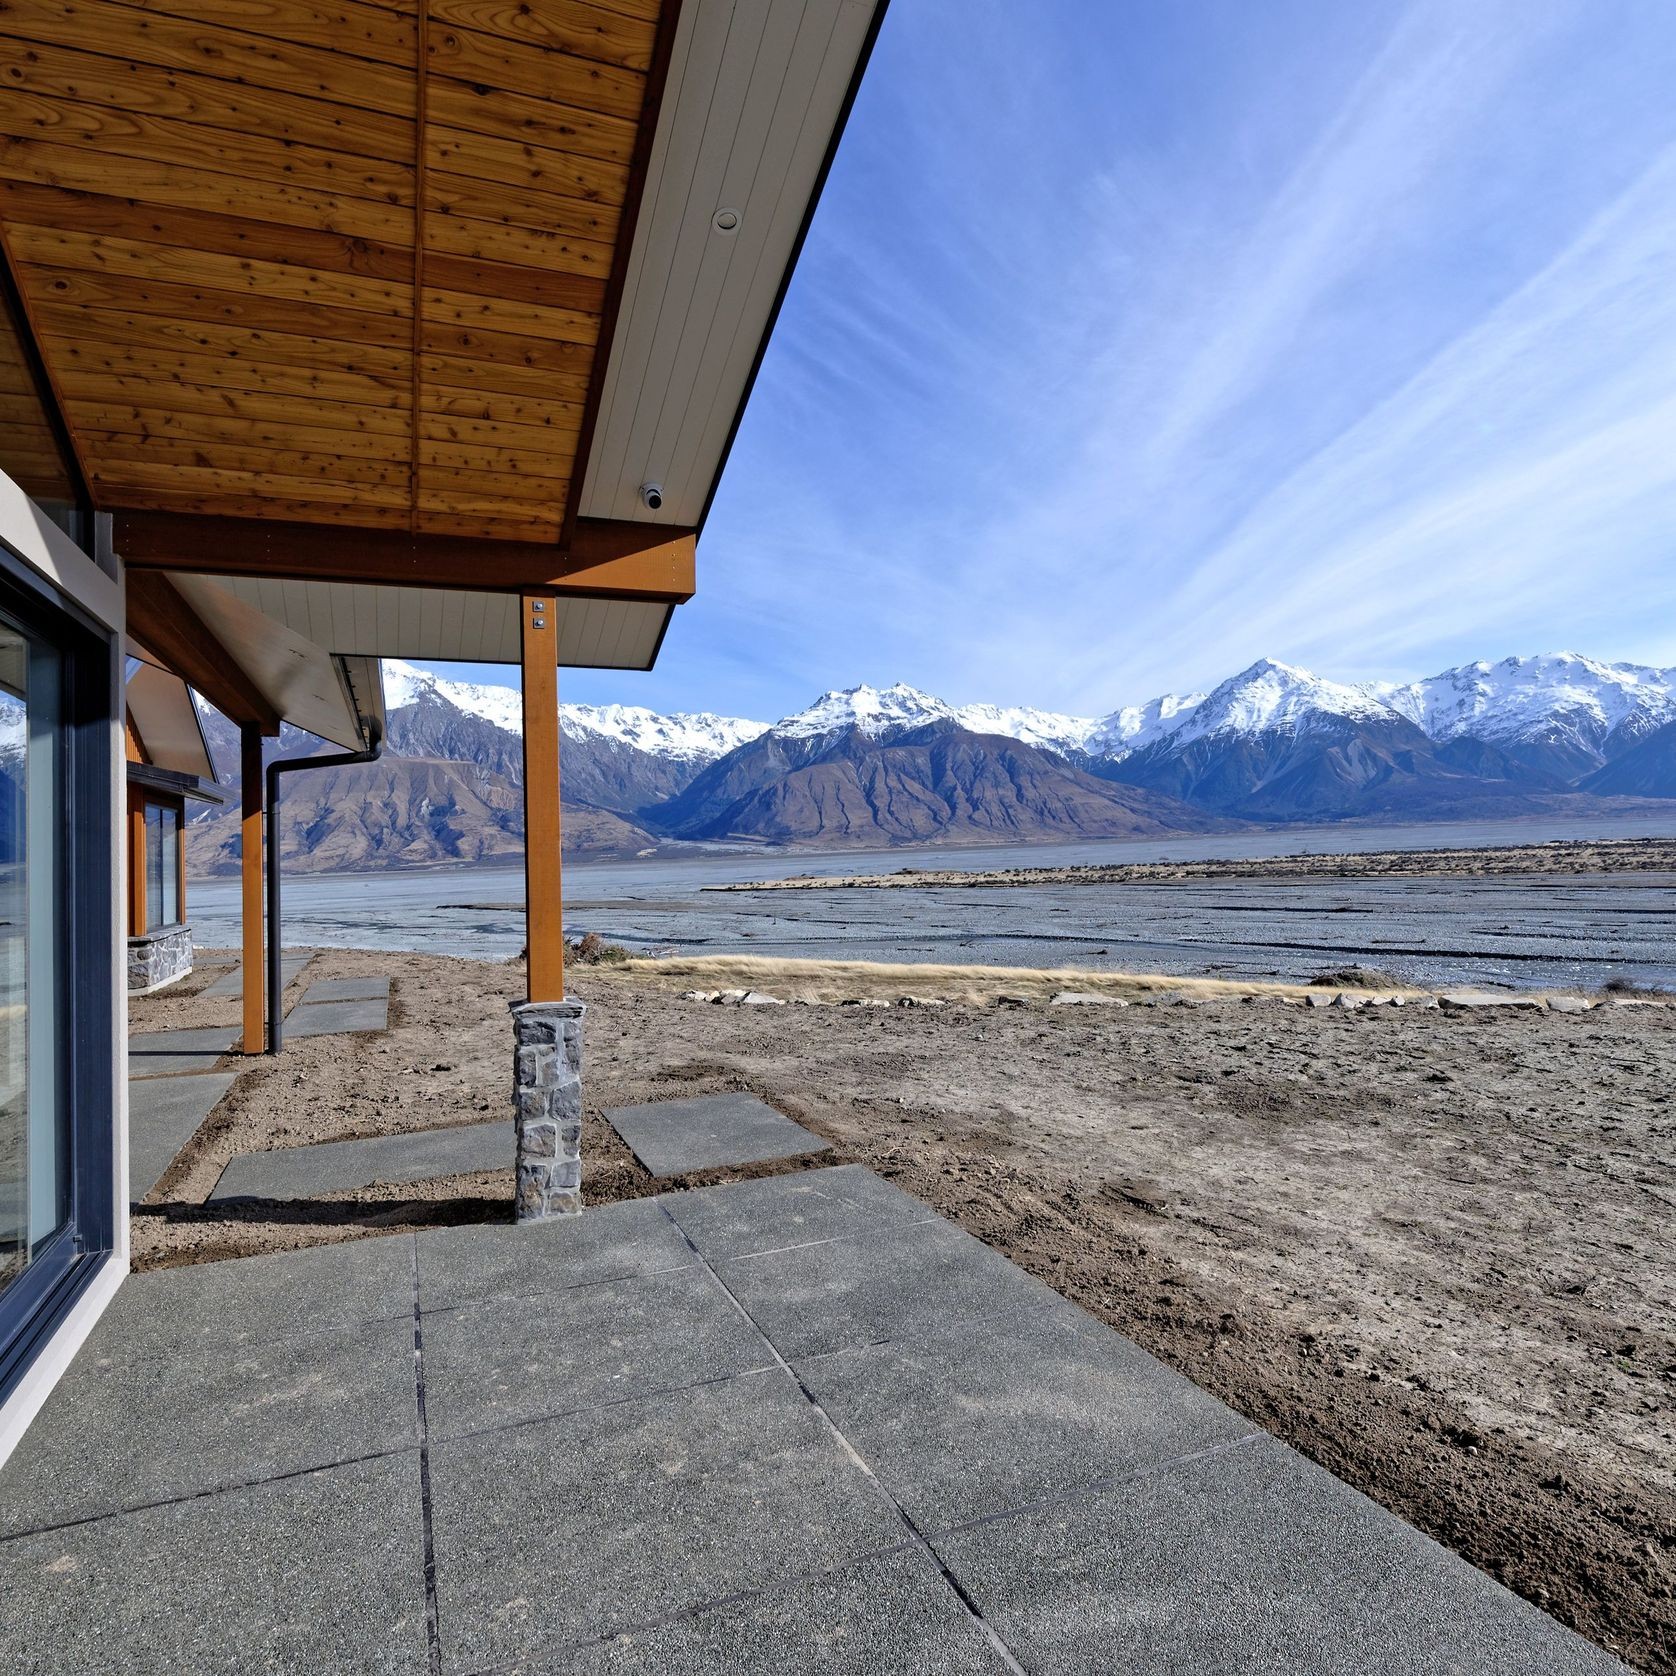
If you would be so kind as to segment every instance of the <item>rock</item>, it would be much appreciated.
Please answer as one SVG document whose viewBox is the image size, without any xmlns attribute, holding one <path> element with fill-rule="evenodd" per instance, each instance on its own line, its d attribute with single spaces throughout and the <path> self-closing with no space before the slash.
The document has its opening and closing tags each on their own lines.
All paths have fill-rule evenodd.
<svg viewBox="0 0 1676 1676">
<path fill-rule="evenodd" d="M 761 992 L 747 991 L 740 998 L 737 1004 L 743 1006 L 777 1006 L 785 1004 L 784 1000 Z"/>
<path fill-rule="evenodd" d="M 1389 1004 L 1394 1007 L 1405 1007 L 1408 1003 L 1408 999 L 1401 995 L 1396 995 L 1389 998 Z"/>
<path fill-rule="evenodd" d="M 1321 994 L 1310 994 L 1306 999 L 1307 1006 L 1313 1009 L 1322 1009 L 1331 1006 L 1332 1002 L 1328 996 Z"/>
<path fill-rule="evenodd" d="M 737 1006 L 742 1002 L 748 991 L 741 989 L 715 991 L 711 998 L 712 1004 Z"/>
<path fill-rule="evenodd" d="M 718 992 L 714 991 L 691 990 L 682 993 L 681 999 L 689 1001 L 712 1003 L 717 999 Z"/>
<path fill-rule="evenodd" d="M 997 994 L 993 999 L 993 1004 L 998 1007 L 1022 1008 L 1028 1005 L 1026 997 L 1013 994 Z"/>
<path fill-rule="evenodd" d="M 842 1001 L 839 1005 L 847 1007 L 887 1007 L 892 1004 L 882 998 L 862 997 L 851 997 Z"/>
<path fill-rule="evenodd" d="M 1583 1014 L 1593 1010 L 1593 1003 L 1581 997 L 1561 996 L 1548 996 L 1546 1003 L 1547 1010 L 1558 1013 L 1569 1014 Z"/>
<path fill-rule="evenodd" d="M 1339 1009 L 1348 1010 L 1360 1009 L 1367 1004 L 1367 998 L 1340 991 L 1333 999 L 1332 1005 Z"/>
<path fill-rule="evenodd" d="M 1474 991 L 1456 991 L 1438 996 L 1438 1005 L 1445 1011 L 1520 1010 L 1543 1011 L 1543 1003 L 1534 997 L 1496 994 Z"/>
<path fill-rule="evenodd" d="M 1056 1006 L 1088 1006 L 1092 1005 L 1126 1007 L 1129 1003 L 1121 998 L 1090 992 L 1065 991 L 1054 994 L 1048 1004 Z"/>
<path fill-rule="evenodd" d="M 943 998 L 931 998 L 908 995 L 899 996 L 895 1005 L 903 1008 L 934 1007 L 944 1007 L 947 1003 Z"/>
</svg>

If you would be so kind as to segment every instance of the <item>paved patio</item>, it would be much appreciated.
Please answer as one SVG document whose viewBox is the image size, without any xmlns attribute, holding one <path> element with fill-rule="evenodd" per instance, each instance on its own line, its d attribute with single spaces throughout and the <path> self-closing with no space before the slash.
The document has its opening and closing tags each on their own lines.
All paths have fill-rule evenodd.
<svg viewBox="0 0 1676 1676">
<path fill-rule="evenodd" d="M 632 1672 L 1122 1672 L 1592 1674 L 1622 1667 L 1163 1367 L 990 1250 L 865 1170 L 850 1165 L 624 1204 L 537 1228 L 467 1226 L 152 1274 L 130 1281 L 0 1478 L 0 1669 L 15 1673 L 275 1671 L 628 1675 Z"/>
</svg>

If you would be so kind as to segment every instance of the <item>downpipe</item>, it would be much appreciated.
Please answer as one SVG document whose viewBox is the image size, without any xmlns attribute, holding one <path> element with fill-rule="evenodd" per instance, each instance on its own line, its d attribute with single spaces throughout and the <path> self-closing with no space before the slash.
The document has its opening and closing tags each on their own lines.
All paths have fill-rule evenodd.
<svg viewBox="0 0 1676 1676">
<path fill-rule="evenodd" d="M 267 858 L 267 936 L 267 1054 L 278 1055 L 283 1045 L 282 988 L 282 872 L 279 836 L 280 777 L 287 773 L 374 763 L 382 754 L 383 735 L 376 721 L 370 726 L 368 747 L 360 751 L 310 757 L 274 760 L 265 767 Z"/>
</svg>

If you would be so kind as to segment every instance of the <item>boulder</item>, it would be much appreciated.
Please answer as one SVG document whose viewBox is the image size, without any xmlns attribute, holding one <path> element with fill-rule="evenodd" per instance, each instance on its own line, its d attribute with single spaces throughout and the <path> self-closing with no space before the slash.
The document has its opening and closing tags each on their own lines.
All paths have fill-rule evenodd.
<svg viewBox="0 0 1676 1676">
<path fill-rule="evenodd" d="M 1014 994 L 997 994 L 993 999 L 993 1004 L 998 1007 L 1022 1008 L 1028 1005 L 1027 997 Z"/>
<path fill-rule="evenodd" d="M 784 999 L 753 990 L 745 992 L 740 998 L 737 1004 L 743 1006 L 777 1006 L 785 1004 Z"/>
<path fill-rule="evenodd" d="M 1593 1003 L 1583 998 L 1574 996 L 1557 995 L 1547 997 L 1546 1006 L 1549 1011 L 1566 1014 L 1583 1014 L 1593 1010 Z"/>
<path fill-rule="evenodd" d="M 1494 1010 L 1516 1010 L 1543 1011 L 1543 1001 L 1531 996 L 1509 995 L 1472 991 L 1458 991 L 1443 994 L 1438 997 L 1438 1004 L 1443 1010 L 1459 1012 Z"/>
<path fill-rule="evenodd" d="M 1050 999 L 1049 1004 L 1055 1006 L 1111 1006 L 1126 1007 L 1129 1003 L 1122 998 L 1091 992 L 1066 991 L 1054 994 Z"/>
<path fill-rule="evenodd" d="M 712 1003 L 717 999 L 717 991 L 690 990 L 683 993 L 681 999 L 688 1001 Z"/>
<path fill-rule="evenodd" d="M 947 1004 L 943 998 L 936 998 L 922 997 L 911 995 L 898 996 L 895 1006 L 905 1008 L 917 1008 L 924 1007 L 933 1008 L 942 1007 Z"/>
<path fill-rule="evenodd" d="M 1307 1006 L 1313 1009 L 1323 1009 L 1332 1005 L 1331 998 L 1323 994 L 1310 994 L 1306 999 Z"/>
<path fill-rule="evenodd" d="M 712 1004 L 737 1006 L 742 1002 L 748 991 L 741 989 L 730 989 L 715 992 L 711 998 Z"/>
</svg>

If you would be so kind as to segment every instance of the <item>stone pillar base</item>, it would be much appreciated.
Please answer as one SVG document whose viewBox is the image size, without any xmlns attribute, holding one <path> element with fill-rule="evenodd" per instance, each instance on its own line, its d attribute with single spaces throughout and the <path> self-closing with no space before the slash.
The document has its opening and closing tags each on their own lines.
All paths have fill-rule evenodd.
<svg viewBox="0 0 1676 1676">
<path fill-rule="evenodd" d="M 127 949 L 127 991 L 131 996 L 149 994 L 188 975 L 193 967 L 193 946 L 191 926 L 184 923 L 129 938 Z"/>
<path fill-rule="evenodd" d="M 522 1002 L 511 1005 L 515 1034 L 515 1074 L 513 1096 L 517 1135 L 515 1215 L 520 1224 L 581 1212 L 582 1032 L 585 1004 L 569 999 L 555 1002 Z"/>
</svg>

